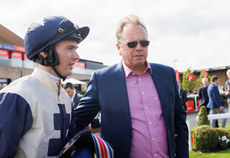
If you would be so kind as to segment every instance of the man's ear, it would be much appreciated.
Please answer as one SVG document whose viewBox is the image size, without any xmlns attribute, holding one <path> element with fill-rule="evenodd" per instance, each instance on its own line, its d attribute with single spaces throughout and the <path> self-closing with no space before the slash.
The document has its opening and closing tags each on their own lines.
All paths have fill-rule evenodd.
<svg viewBox="0 0 230 158">
<path fill-rule="evenodd" d="M 43 50 L 41 53 L 40 51 L 40 56 L 42 56 L 44 58 L 48 57 L 47 56 L 47 55 Z"/>
<path fill-rule="evenodd" d="M 122 55 L 121 51 L 120 50 L 121 46 L 120 48 L 120 44 L 117 43 L 116 46 L 120 56 L 121 55 Z"/>
</svg>

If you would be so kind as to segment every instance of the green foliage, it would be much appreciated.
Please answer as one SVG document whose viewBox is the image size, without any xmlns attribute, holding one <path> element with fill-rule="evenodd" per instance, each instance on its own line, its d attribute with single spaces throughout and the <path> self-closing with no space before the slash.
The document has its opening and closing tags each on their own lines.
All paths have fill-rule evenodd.
<svg viewBox="0 0 230 158">
<path fill-rule="evenodd" d="M 195 131 L 194 132 L 194 143 L 197 150 L 204 151 L 212 151 L 216 149 L 219 141 L 218 136 L 214 129 L 207 125 L 202 125 L 198 127 L 197 127 Z"/>
<path fill-rule="evenodd" d="M 226 149 L 228 146 L 230 142 L 229 137 L 228 139 L 228 134 L 229 134 L 228 130 L 227 130 L 224 128 L 216 128 L 213 130 L 215 130 L 219 138 L 218 148 L 221 149 Z"/>
<path fill-rule="evenodd" d="M 200 87 L 203 86 L 202 80 L 203 78 L 203 72 L 201 72 L 199 78 L 198 77 L 197 82 Z M 207 77 L 209 82 L 211 81 L 211 78 L 208 74 L 208 72 L 205 73 L 207 73 Z"/>
<path fill-rule="evenodd" d="M 195 98 L 196 97 L 188 97 L 188 101 L 193 100 L 194 102 Z"/>
<path fill-rule="evenodd" d="M 189 151 L 189 158 L 230 158 L 230 147 L 229 149 L 218 151 L 217 152 L 203 153 L 193 151 Z"/>
<path fill-rule="evenodd" d="M 86 92 L 81 91 L 77 92 L 83 96 Z"/>
<path fill-rule="evenodd" d="M 228 132 L 227 138 L 230 140 L 230 132 Z M 230 142 L 228 142 L 228 147 L 230 147 Z"/>
<path fill-rule="evenodd" d="M 200 111 L 198 113 L 198 117 L 197 126 L 206 125 L 210 125 L 210 121 L 208 120 L 206 107 L 205 106 L 201 106 Z"/>
<path fill-rule="evenodd" d="M 220 94 L 221 101 L 222 100 L 226 100 L 227 98 L 228 97 L 224 94 Z"/>
<path fill-rule="evenodd" d="M 190 68 L 186 70 L 183 75 L 182 82 L 182 88 L 186 90 L 188 92 L 192 93 L 192 89 L 193 90 L 195 85 L 194 80 L 192 81 L 187 80 L 186 76 L 188 73 L 192 73 L 191 72 Z"/>
<path fill-rule="evenodd" d="M 193 150 L 194 151 L 189 151 L 189 158 L 230 158 L 230 142 L 229 145 L 227 149 L 223 150 L 217 150 L 210 152 L 201 152 L 198 150 L 199 151 Z M 230 123 L 227 123 L 225 129 L 227 129 L 229 132 L 227 137 L 228 137 L 229 140 L 230 138 Z M 193 136 L 195 129 L 198 127 L 191 127 L 192 134 Z M 195 144 L 192 145 L 194 145 L 193 148 L 194 150 L 195 148 Z"/>
</svg>

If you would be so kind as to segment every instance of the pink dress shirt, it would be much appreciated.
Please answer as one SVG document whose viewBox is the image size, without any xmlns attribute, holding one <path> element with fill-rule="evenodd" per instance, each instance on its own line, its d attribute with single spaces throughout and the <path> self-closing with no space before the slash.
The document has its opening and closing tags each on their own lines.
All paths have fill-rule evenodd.
<svg viewBox="0 0 230 158">
<path fill-rule="evenodd" d="M 142 75 L 138 75 L 130 69 L 123 63 L 125 73 L 127 88 L 130 109 L 132 128 L 132 142 L 131 147 L 130 158 L 167 158 L 169 157 L 168 153 L 167 136 L 164 120 L 163 116 L 160 102 L 157 91 L 151 76 L 151 68 L 149 63 L 145 71 Z"/>
</svg>

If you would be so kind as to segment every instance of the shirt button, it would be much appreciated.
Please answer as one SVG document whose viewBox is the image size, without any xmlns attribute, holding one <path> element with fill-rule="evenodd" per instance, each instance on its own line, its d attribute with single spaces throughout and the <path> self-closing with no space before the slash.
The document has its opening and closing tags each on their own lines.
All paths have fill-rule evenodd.
<svg viewBox="0 0 230 158">
<path fill-rule="evenodd" d="M 151 125 L 151 122 L 148 123 Z"/>
<path fill-rule="evenodd" d="M 145 107 L 146 111 L 148 108 L 149 107 Z"/>
<path fill-rule="evenodd" d="M 139 78 L 139 81 L 141 81 L 141 78 Z"/>
<path fill-rule="evenodd" d="M 141 93 L 144 95 L 144 92 Z"/>
<path fill-rule="evenodd" d="M 152 138 L 153 141 L 155 141 L 155 138 Z"/>
<path fill-rule="evenodd" d="M 154 154 L 155 158 L 157 155 L 158 154 Z"/>
</svg>

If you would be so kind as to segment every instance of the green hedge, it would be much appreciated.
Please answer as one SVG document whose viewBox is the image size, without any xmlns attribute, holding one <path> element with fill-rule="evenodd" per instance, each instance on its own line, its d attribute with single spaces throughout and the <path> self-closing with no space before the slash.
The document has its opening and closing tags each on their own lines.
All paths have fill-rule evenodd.
<svg viewBox="0 0 230 158">
<path fill-rule="evenodd" d="M 230 142 L 229 141 L 228 134 L 229 134 L 228 130 L 227 130 L 224 128 L 216 128 L 214 129 L 218 135 L 219 139 L 218 148 L 221 149 L 226 149 L 228 146 Z"/>
<path fill-rule="evenodd" d="M 207 125 L 202 125 L 198 127 L 197 127 L 195 131 L 194 132 L 194 143 L 197 150 L 208 152 L 215 150 L 216 150 L 216 149 L 218 145 L 219 139 L 217 134 L 215 130 L 209 126 Z"/>
</svg>

